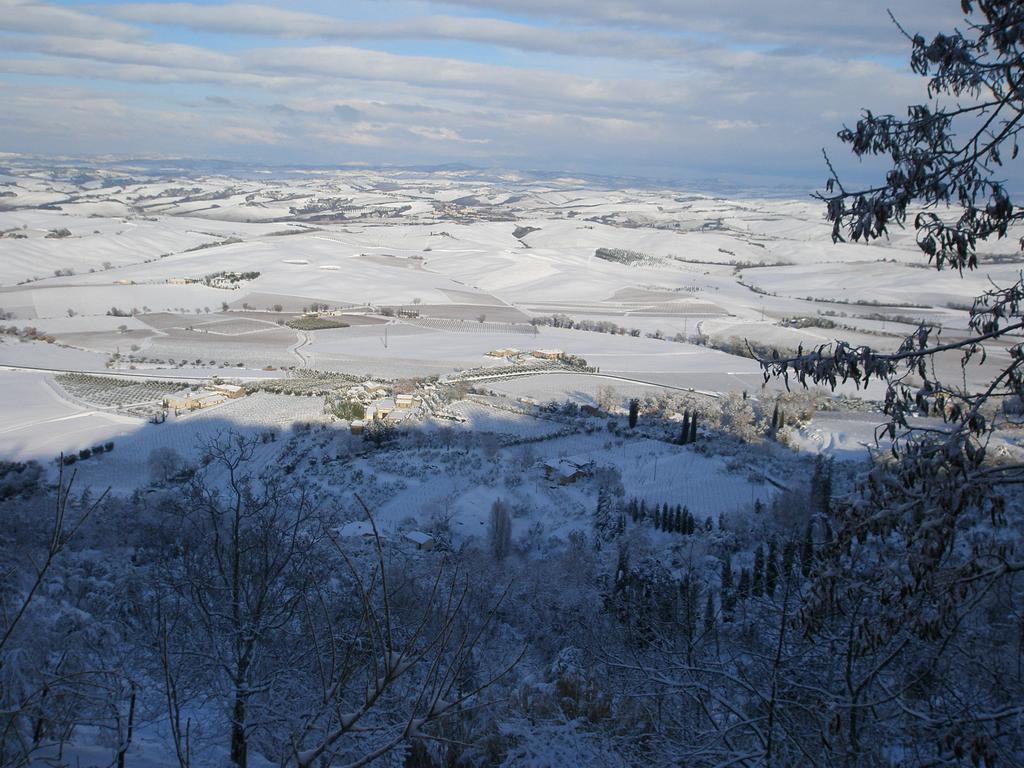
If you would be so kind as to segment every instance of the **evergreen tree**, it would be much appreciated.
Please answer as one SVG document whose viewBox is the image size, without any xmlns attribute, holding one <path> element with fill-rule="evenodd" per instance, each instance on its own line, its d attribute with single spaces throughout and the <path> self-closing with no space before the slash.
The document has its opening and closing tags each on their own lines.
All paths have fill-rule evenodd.
<svg viewBox="0 0 1024 768">
<path fill-rule="evenodd" d="M 747 568 L 741 570 L 737 588 L 737 596 L 740 601 L 745 600 L 749 597 L 750 591 L 750 574 Z"/>
<path fill-rule="evenodd" d="M 640 521 L 646 520 L 647 516 L 647 511 L 646 504 L 645 500 L 641 500 L 639 508 L 639 517 Z"/>
<path fill-rule="evenodd" d="M 688 572 L 679 583 L 681 620 L 683 632 L 688 644 L 692 643 L 696 628 L 697 588 Z"/>
<path fill-rule="evenodd" d="M 755 551 L 755 557 L 751 585 L 751 592 L 754 597 L 761 597 L 764 591 L 764 571 L 765 561 L 764 548 L 762 543 Z"/>
<path fill-rule="evenodd" d="M 509 555 L 511 548 L 511 519 L 508 509 L 501 500 L 497 499 L 492 505 L 490 512 L 490 522 L 488 532 L 489 543 L 493 556 L 499 562 Z"/>
<path fill-rule="evenodd" d="M 694 411 L 691 418 L 690 427 L 690 432 L 689 443 L 696 443 L 697 439 L 697 415 L 696 411 Z"/>
<path fill-rule="evenodd" d="M 770 597 L 774 597 L 778 576 L 778 553 L 777 540 L 774 536 L 770 539 L 768 552 L 765 564 L 765 594 Z"/>
<path fill-rule="evenodd" d="M 616 591 L 622 591 L 627 587 L 630 573 L 630 565 L 629 548 L 628 543 L 624 540 L 620 540 L 618 547 L 618 555 L 615 576 L 615 580 L 614 587 Z"/>
<path fill-rule="evenodd" d="M 783 548 L 781 574 L 783 578 L 788 578 L 793 572 L 796 558 L 797 546 L 794 539 L 787 539 Z"/>
<path fill-rule="evenodd" d="M 673 531 L 677 533 L 685 533 L 681 508 L 677 504 L 673 514 Z"/>
<path fill-rule="evenodd" d="M 614 523 L 613 519 L 612 498 L 610 492 L 603 486 L 598 489 L 598 497 L 593 522 L 595 537 L 595 548 L 600 549 L 601 543 L 610 538 L 613 532 L 612 527 Z"/>
<path fill-rule="evenodd" d="M 812 568 L 814 555 L 813 534 L 813 522 L 808 522 L 805 531 L 801 552 L 801 572 L 804 577 L 809 576 Z"/>
<path fill-rule="evenodd" d="M 636 398 L 632 398 L 629 403 L 629 427 L 634 428 L 637 423 L 639 412 L 640 401 Z"/>
<path fill-rule="evenodd" d="M 713 631 L 715 624 L 715 606 L 712 590 L 708 588 L 704 612 L 704 633 L 709 634 Z"/>
<path fill-rule="evenodd" d="M 655 528 L 660 530 L 662 526 L 661 509 L 659 505 L 656 505 L 654 511 L 654 519 L 653 523 Z"/>
<path fill-rule="evenodd" d="M 721 595 L 723 612 L 731 613 L 735 609 L 736 596 L 733 590 L 733 575 L 730 556 L 726 555 L 722 565 L 721 580 Z"/>
<path fill-rule="evenodd" d="M 685 445 L 689 442 L 690 424 L 690 414 L 689 410 L 685 410 L 684 417 L 679 442 L 680 445 Z"/>
<path fill-rule="evenodd" d="M 826 515 L 830 515 L 832 511 L 833 479 L 834 457 L 829 457 L 825 464 L 825 470 L 822 481 L 822 512 Z"/>
<path fill-rule="evenodd" d="M 833 459 L 827 459 L 821 454 L 817 454 L 815 461 L 815 465 L 811 480 L 810 496 L 813 510 L 824 515 L 829 515 L 831 511 Z"/>
<path fill-rule="evenodd" d="M 712 517 L 708 516 L 705 521 L 704 528 L 705 532 L 711 532 L 714 528 Z"/>
<path fill-rule="evenodd" d="M 779 425 L 779 416 L 780 414 L 778 401 L 776 400 L 773 411 L 770 430 L 769 434 L 774 438 L 777 432 Z"/>
</svg>

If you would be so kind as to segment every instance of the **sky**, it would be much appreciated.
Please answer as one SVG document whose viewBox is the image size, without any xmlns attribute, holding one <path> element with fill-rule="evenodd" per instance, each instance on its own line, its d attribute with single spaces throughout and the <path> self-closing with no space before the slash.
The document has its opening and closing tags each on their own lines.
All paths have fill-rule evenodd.
<svg viewBox="0 0 1024 768">
<path fill-rule="evenodd" d="M 216 158 L 280 165 L 424 165 L 458 163 L 490 168 L 560 171 L 653 178 L 746 177 L 825 181 L 823 147 L 845 168 L 847 154 L 834 138 L 838 128 L 856 121 L 860 107 L 902 114 L 906 105 L 924 100 L 924 81 L 908 72 L 909 43 L 886 14 L 890 7 L 905 29 L 927 35 L 962 23 L 958 0 L 515 0 L 305 0 L 252 3 L 0 0 L 0 151 L 64 155 L 118 155 Z"/>
</svg>

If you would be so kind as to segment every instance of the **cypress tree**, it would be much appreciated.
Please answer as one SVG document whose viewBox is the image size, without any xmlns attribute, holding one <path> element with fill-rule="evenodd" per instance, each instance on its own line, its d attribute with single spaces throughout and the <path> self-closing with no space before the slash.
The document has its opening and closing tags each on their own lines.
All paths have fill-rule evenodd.
<svg viewBox="0 0 1024 768">
<path fill-rule="evenodd" d="M 647 517 L 647 513 L 646 504 L 645 500 L 641 500 L 639 508 L 639 517 L 640 521 L 644 521 Z"/>
<path fill-rule="evenodd" d="M 697 440 L 697 415 L 696 410 L 692 415 L 690 425 L 690 433 L 689 442 L 694 444 Z"/>
<path fill-rule="evenodd" d="M 694 599 L 695 595 L 690 575 L 688 572 L 682 579 L 679 585 L 680 597 L 680 605 L 682 613 L 682 623 L 685 636 L 688 642 L 692 642 L 695 628 L 695 611 L 696 607 Z"/>
<path fill-rule="evenodd" d="M 662 526 L 661 515 L 661 511 L 660 506 L 656 505 L 654 511 L 654 519 L 653 523 L 655 528 L 660 530 Z"/>
<path fill-rule="evenodd" d="M 775 592 L 778 575 L 778 550 L 776 538 L 773 536 L 770 540 L 767 558 L 765 564 L 765 592 L 767 596 L 773 597 Z"/>
<path fill-rule="evenodd" d="M 819 453 L 815 460 L 815 465 L 811 480 L 810 495 L 813 509 L 827 516 L 831 513 L 832 481 L 834 459 L 827 459 Z"/>
<path fill-rule="evenodd" d="M 715 624 L 715 608 L 712 590 L 708 588 L 706 602 L 704 612 L 704 632 L 710 634 L 714 628 Z"/>
<path fill-rule="evenodd" d="M 685 410 L 684 417 L 679 442 L 680 445 L 685 445 L 689 442 L 690 422 L 690 414 L 689 410 Z"/>
<path fill-rule="evenodd" d="M 822 493 L 821 487 L 822 483 L 823 461 L 822 455 L 818 454 L 815 458 L 814 468 L 811 476 L 809 493 L 812 510 L 816 512 L 820 512 L 821 499 Z"/>
<path fill-rule="evenodd" d="M 770 435 L 774 438 L 778 428 L 779 424 L 779 405 L 777 400 L 774 406 L 771 423 L 770 431 Z"/>
<path fill-rule="evenodd" d="M 827 515 L 830 515 L 832 510 L 831 505 L 833 486 L 834 457 L 830 457 L 825 463 L 822 481 L 822 512 Z"/>
<path fill-rule="evenodd" d="M 621 591 L 626 587 L 630 571 L 629 554 L 628 544 L 624 541 L 620 541 L 618 548 L 618 559 L 615 576 L 615 591 Z"/>
<path fill-rule="evenodd" d="M 805 531 L 801 552 L 801 572 L 804 577 L 809 576 L 812 567 L 814 555 L 813 540 L 813 526 L 812 522 L 808 522 Z"/>
<path fill-rule="evenodd" d="M 737 594 L 739 600 L 745 600 L 749 597 L 750 587 L 750 574 L 748 570 L 744 568 L 741 571 L 738 583 Z"/>
<path fill-rule="evenodd" d="M 593 522 L 593 526 L 595 533 L 595 546 L 599 549 L 602 540 L 607 539 L 614 534 L 613 505 L 611 494 L 602 486 L 598 491 L 598 497 Z"/>
<path fill-rule="evenodd" d="M 764 548 L 762 543 L 755 551 L 755 557 L 751 585 L 751 592 L 754 597 L 760 597 L 764 591 L 764 571 L 765 561 Z"/>
<path fill-rule="evenodd" d="M 733 574 L 731 564 L 731 557 L 727 554 L 722 564 L 721 583 L 721 595 L 723 611 L 730 613 L 735 607 L 736 597 L 733 588 Z"/>
<path fill-rule="evenodd" d="M 628 422 L 630 428 L 634 428 L 637 423 L 639 411 L 639 399 L 634 398 L 629 401 L 629 411 Z"/>
<path fill-rule="evenodd" d="M 784 545 L 783 550 L 781 575 L 787 579 L 792 574 L 795 562 L 797 546 L 795 540 L 789 538 Z"/>
</svg>

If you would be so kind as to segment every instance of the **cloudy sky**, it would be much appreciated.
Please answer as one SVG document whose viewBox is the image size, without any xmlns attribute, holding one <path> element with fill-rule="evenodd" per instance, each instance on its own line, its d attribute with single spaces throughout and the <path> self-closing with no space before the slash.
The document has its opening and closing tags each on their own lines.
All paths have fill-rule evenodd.
<svg viewBox="0 0 1024 768">
<path fill-rule="evenodd" d="M 833 148 L 836 128 L 856 119 L 859 106 L 892 111 L 923 97 L 922 82 L 907 72 L 908 45 L 886 15 L 889 6 L 907 29 L 928 34 L 958 23 L 958 0 L 578 0 L 303 0 L 253 3 L 0 0 L 0 151 L 41 153 L 167 155 L 283 163 L 425 164 L 455 162 L 491 167 L 558 170 L 665 178 L 755 176 L 824 180 L 820 148 Z"/>
</svg>

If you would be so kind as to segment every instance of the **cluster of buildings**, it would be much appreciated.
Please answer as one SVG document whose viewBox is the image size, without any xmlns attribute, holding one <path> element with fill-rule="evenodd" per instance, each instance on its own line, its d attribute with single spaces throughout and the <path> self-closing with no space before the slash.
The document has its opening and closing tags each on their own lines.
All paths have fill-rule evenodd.
<svg viewBox="0 0 1024 768">
<path fill-rule="evenodd" d="M 399 423 L 416 409 L 423 404 L 423 400 L 419 395 L 409 394 L 397 394 L 392 396 L 389 389 L 381 383 L 371 381 L 351 386 L 345 394 L 350 401 L 358 402 L 364 406 L 364 418 L 351 422 L 351 430 L 355 435 L 363 432 L 369 424 L 375 421 L 387 421 L 391 423 Z"/>
<path fill-rule="evenodd" d="M 540 349 L 527 352 L 522 351 L 516 348 L 499 348 L 486 353 L 489 357 L 503 358 L 515 360 L 520 360 L 526 357 L 530 357 L 547 360 L 559 360 L 565 358 L 566 354 L 562 350 L 552 349 Z"/>
<path fill-rule="evenodd" d="M 184 411 L 193 411 L 203 409 L 245 396 L 246 390 L 243 386 L 228 384 L 210 384 L 196 389 L 186 388 L 166 397 L 163 402 L 164 407 L 177 413 Z"/>
</svg>

